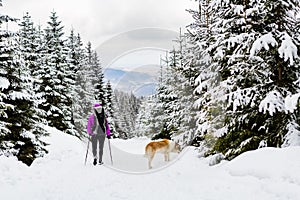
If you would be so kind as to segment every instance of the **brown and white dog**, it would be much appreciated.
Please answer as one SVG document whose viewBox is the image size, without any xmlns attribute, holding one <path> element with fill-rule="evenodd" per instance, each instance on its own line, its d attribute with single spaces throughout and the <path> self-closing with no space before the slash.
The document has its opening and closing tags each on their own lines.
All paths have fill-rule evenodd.
<svg viewBox="0 0 300 200">
<path fill-rule="evenodd" d="M 180 153 L 180 146 L 176 142 L 166 139 L 164 139 L 160 141 L 154 141 L 147 144 L 145 148 L 145 157 L 149 158 L 148 159 L 148 166 L 150 170 L 152 168 L 151 163 L 153 159 L 156 152 L 159 152 L 164 154 L 165 161 L 170 161 L 170 152 Z"/>
</svg>

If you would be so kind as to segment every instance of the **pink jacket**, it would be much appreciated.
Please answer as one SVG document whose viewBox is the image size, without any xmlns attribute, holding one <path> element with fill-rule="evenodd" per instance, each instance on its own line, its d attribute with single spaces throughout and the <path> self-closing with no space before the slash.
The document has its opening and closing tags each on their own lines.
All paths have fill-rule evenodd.
<svg viewBox="0 0 300 200">
<path fill-rule="evenodd" d="M 92 136 L 93 134 L 94 136 L 93 130 L 92 132 L 92 128 L 95 124 L 95 118 L 96 118 L 94 114 L 91 114 L 88 120 L 87 126 L 87 130 L 88 134 Z M 108 124 L 107 119 L 105 119 L 106 133 L 107 136 L 110 136 L 110 129 Z M 102 105 L 100 104 L 96 104 L 95 103 L 94 108 Z"/>
</svg>

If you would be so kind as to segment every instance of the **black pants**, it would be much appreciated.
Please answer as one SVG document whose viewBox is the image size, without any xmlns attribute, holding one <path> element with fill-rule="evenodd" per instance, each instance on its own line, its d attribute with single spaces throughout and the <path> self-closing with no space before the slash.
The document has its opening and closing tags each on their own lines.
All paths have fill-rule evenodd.
<svg viewBox="0 0 300 200">
<path fill-rule="evenodd" d="M 101 161 L 102 163 L 103 150 L 104 146 L 105 136 L 104 134 L 96 134 L 98 135 L 93 135 L 92 138 L 92 150 L 94 158 L 98 158 L 100 163 Z M 99 157 L 97 157 L 97 148 L 99 142 Z"/>
</svg>

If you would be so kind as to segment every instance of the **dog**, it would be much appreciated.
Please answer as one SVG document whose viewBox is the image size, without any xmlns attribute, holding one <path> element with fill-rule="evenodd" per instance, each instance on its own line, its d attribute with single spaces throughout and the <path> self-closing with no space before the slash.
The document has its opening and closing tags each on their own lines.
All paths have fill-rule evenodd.
<svg viewBox="0 0 300 200">
<path fill-rule="evenodd" d="M 148 166 L 150 170 L 152 168 L 151 163 L 153 159 L 156 152 L 159 152 L 164 154 L 165 161 L 170 161 L 170 152 L 173 152 L 178 153 L 181 151 L 180 146 L 180 145 L 173 141 L 166 139 L 164 139 L 160 141 L 154 141 L 147 144 L 145 148 L 145 157 L 149 158 L 148 159 Z"/>
</svg>

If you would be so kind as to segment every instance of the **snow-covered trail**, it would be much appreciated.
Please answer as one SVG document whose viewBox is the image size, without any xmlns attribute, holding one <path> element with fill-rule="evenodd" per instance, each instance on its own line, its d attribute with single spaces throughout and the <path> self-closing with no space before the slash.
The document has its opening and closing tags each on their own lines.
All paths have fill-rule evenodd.
<svg viewBox="0 0 300 200">
<path fill-rule="evenodd" d="M 296 200 L 300 199 L 300 147 L 281 149 L 266 148 L 244 154 L 230 162 L 225 162 L 217 166 L 209 167 L 207 159 L 199 158 L 194 148 L 189 147 L 184 154 L 173 164 L 160 170 L 155 170 L 149 173 L 136 174 L 122 173 L 105 166 L 92 166 L 90 155 L 86 167 L 84 163 L 86 145 L 75 138 L 64 134 L 54 129 L 48 128 L 51 135 L 47 141 L 51 144 L 48 148 L 50 153 L 46 156 L 35 161 L 30 168 L 12 158 L 0 157 L 0 193 L 1 199 L 20 200 L 39 200 L 43 199 L 56 200 L 80 200 L 84 199 L 95 200 L 117 200 L 121 199 L 130 200 L 171 199 L 223 200 Z M 112 140 L 112 145 L 120 147 L 127 147 L 126 152 L 137 152 L 137 156 L 142 156 L 142 147 L 147 141 L 136 139 L 126 141 Z M 121 161 L 117 161 L 119 155 L 115 150 L 114 157 L 114 163 L 121 165 Z M 122 158 L 125 162 L 127 154 L 122 154 Z M 159 160 L 155 169 L 160 169 Z"/>
<path fill-rule="evenodd" d="M 120 172 L 132 174 L 136 174 L 151 173 L 156 171 L 161 170 L 173 164 L 178 160 L 186 153 L 188 149 L 184 149 L 180 154 L 174 153 L 170 153 L 170 157 L 171 161 L 165 163 L 163 154 L 157 153 L 154 157 L 152 164 L 153 167 L 150 171 L 148 168 L 148 159 L 144 157 L 144 147 L 151 141 L 147 138 L 136 138 L 129 140 L 121 140 L 119 139 L 111 140 L 111 151 L 113 160 L 113 164 L 112 166 L 111 161 L 108 140 L 105 141 L 103 159 L 105 166 Z M 90 159 L 92 156 L 90 153 L 89 155 Z"/>
</svg>

